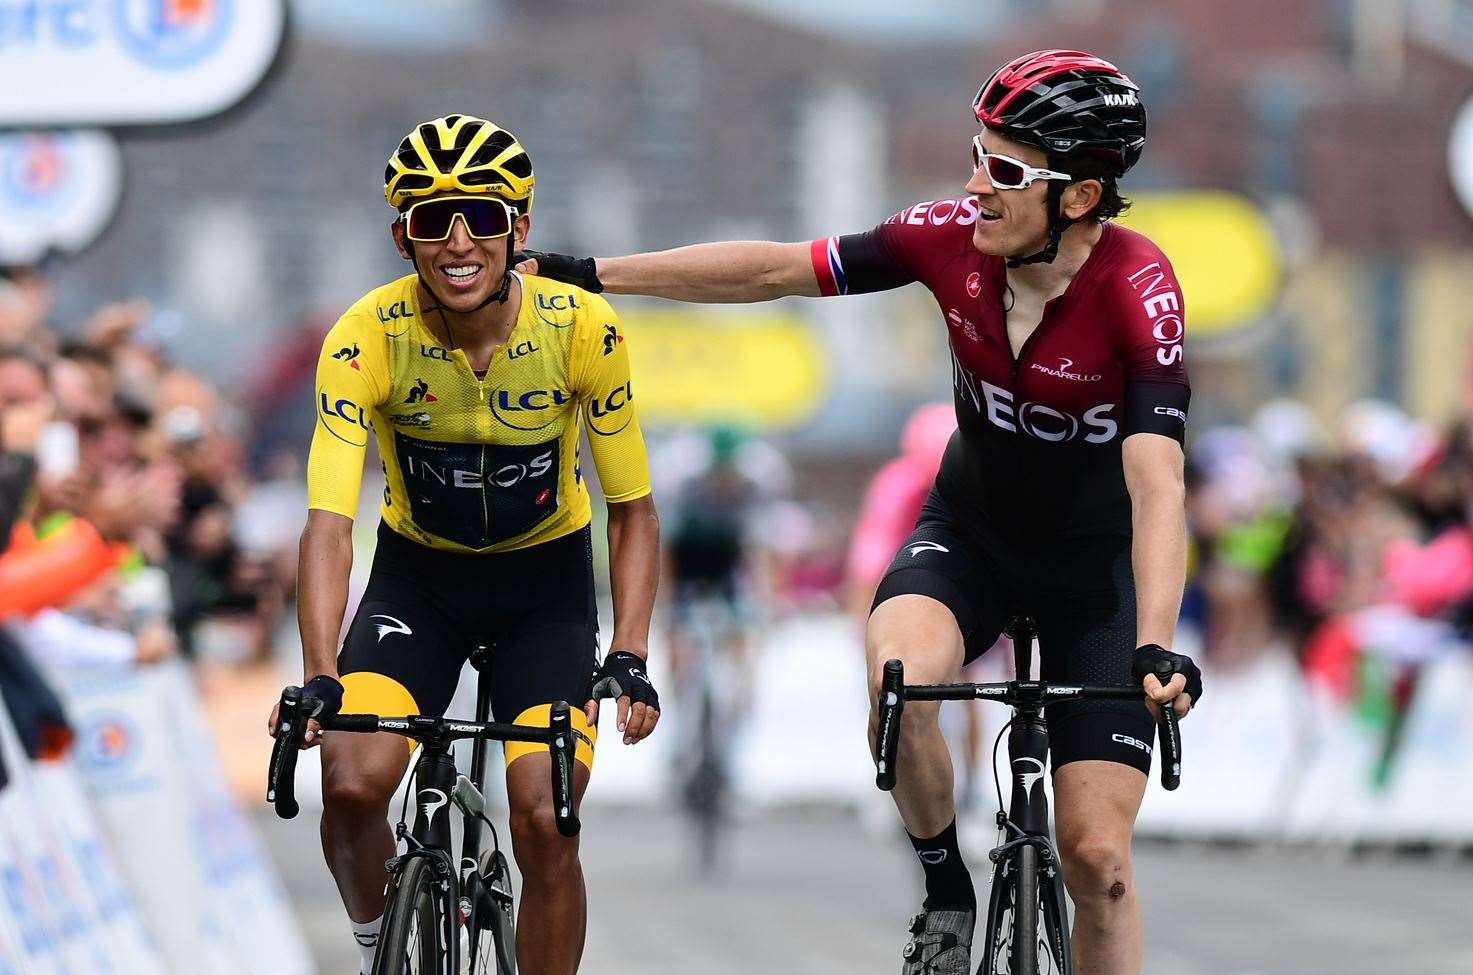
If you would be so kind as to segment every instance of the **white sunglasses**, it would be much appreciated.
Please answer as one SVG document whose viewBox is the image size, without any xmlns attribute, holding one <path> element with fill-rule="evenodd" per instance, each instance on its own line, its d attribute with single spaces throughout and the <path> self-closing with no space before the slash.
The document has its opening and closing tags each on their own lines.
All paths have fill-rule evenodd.
<svg viewBox="0 0 1473 975">
<path fill-rule="evenodd" d="M 1073 180 L 1070 175 L 1052 170 L 1032 167 L 1021 161 L 1005 155 L 989 153 L 984 149 L 980 134 L 972 139 L 972 154 L 974 171 L 984 168 L 994 189 L 1024 189 L 1037 180 Z"/>
</svg>

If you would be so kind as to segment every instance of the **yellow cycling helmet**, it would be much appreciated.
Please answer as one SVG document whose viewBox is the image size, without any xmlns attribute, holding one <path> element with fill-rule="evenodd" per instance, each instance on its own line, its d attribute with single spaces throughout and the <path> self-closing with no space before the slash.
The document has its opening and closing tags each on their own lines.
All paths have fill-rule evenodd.
<svg viewBox="0 0 1473 975">
<path fill-rule="evenodd" d="M 390 206 L 400 210 L 415 199 L 446 191 L 493 194 L 509 202 L 521 215 L 531 213 L 534 181 L 531 159 L 513 134 L 490 121 L 469 115 L 450 115 L 420 124 L 405 137 L 390 158 L 385 171 L 385 198 Z"/>
</svg>

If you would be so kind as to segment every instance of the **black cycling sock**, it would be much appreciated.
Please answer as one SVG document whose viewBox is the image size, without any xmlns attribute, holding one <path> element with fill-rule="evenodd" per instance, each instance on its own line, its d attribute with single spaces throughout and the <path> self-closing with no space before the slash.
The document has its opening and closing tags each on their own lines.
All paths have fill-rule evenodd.
<svg viewBox="0 0 1473 975">
<path fill-rule="evenodd" d="M 925 872 L 926 896 L 922 906 L 927 910 L 945 909 L 958 910 L 976 909 L 976 898 L 970 874 L 963 860 L 959 847 L 955 819 L 938 835 L 929 839 L 921 839 L 907 833 Z"/>
</svg>

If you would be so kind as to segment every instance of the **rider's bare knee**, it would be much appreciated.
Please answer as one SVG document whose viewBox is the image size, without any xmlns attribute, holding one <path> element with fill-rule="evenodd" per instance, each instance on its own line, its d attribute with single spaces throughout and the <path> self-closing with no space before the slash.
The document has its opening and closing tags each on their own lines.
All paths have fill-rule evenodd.
<svg viewBox="0 0 1473 975">
<path fill-rule="evenodd" d="M 324 810 L 332 816 L 349 818 L 370 817 L 383 818 L 386 814 L 389 801 L 397 782 L 391 782 L 386 786 L 382 778 L 362 769 L 341 767 L 324 773 L 323 788 Z"/>
<path fill-rule="evenodd" d="M 1070 836 L 1061 836 L 1059 850 L 1063 863 L 1066 883 L 1071 895 L 1077 903 L 1111 904 L 1123 900 L 1129 891 L 1130 875 L 1129 839 L 1121 840 L 1107 833 L 1086 830 Z"/>
<path fill-rule="evenodd" d="M 554 879 L 565 875 L 571 861 L 576 861 L 578 848 L 576 838 L 564 837 L 556 828 L 551 791 L 545 795 L 513 799 L 510 804 L 508 819 L 518 865 L 524 875 L 544 875 Z"/>
</svg>

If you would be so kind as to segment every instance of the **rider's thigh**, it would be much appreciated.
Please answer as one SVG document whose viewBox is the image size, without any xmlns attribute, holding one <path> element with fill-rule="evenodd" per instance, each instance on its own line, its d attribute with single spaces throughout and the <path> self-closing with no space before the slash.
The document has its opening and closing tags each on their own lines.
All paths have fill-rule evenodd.
<svg viewBox="0 0 1473 975">
<path fill-rule="evenodd" d="M 1128 879 L 1131 837 L 1148 779 L 1139 769 L 1112 761 L 1085 760 L 1072 762 L 1059 767 L 1054 771 L 1055 825 L 1060 852 L 1065 861 L 1065 875 L 1073 889 L 1076 879 L 1082 885 L 1099 886 L 1104 895 L 1115 878 Z"/>
<path fill-rule="evenodd" d="M 344 732 L 325 732 L 321 746 L 324 806 L 331 811 L 383 811 L 403 777 L 410 756 L 403 737 L 386 733 L 367 735 Z"/>
<path fill-rule="evenodd" d="M 917 594 L 903 594 L 887 599 L 873 610 L 866 626 L 866 648 L 872 701 L 876 697 L 883 675 L 883 664 L 892 658 L 904 662 L 906 682 L 911 683 L 936 683 L 953 679 L 962 666 L 965 650 L 963 635 L 952 610 L 943 603 L 929 596 Z"/>
</svg>

